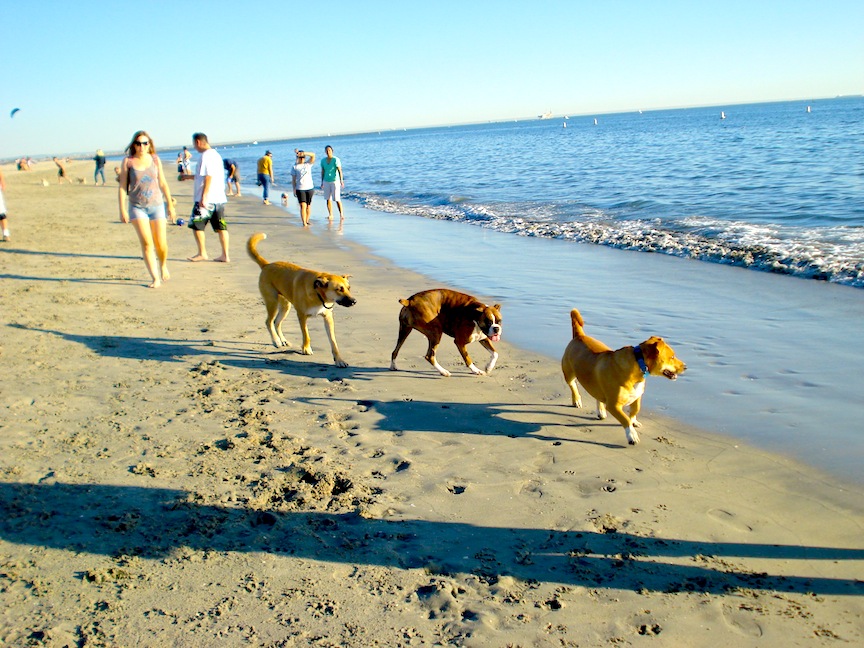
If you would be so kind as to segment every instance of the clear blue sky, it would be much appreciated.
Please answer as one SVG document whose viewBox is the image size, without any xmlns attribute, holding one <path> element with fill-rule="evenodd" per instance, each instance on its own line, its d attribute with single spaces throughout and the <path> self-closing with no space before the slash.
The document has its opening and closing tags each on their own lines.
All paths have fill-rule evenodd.
<svg viewBox="0 0 864 648">
<path fill-rule="evenodd" d="M 0 0 L 0 39 L 4 51 L 0 101 L 0 158 L 122 149 L 139 127 L 148 130 L 158 145 L 188 144 L 192 132 L 202 130 L 216 143 L 532 117 L 548 110 L 562 116 L 660 108 L 815 98 L 864 93 L 864 3 L 860 0 L 679 0 L 461 1 L 389 2 L 370 0 L 289 1 L 155 0 L 140 1 Z"/>
</svg>

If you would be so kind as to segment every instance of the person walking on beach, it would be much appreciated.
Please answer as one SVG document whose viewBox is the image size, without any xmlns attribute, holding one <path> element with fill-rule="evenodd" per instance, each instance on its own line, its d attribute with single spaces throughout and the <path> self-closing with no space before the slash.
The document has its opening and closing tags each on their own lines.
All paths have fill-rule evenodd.
<svg viewBox="0 0 864 648">
<path fill-rule="evenodd" d="M 229 263 L 230 259 L 229 254 L 229 236 L 225 219 L 225 204 L 227 203 L 224 164 L 221 155 L 209 145 L 208 137 L 203 133 L 194 133 L 193 138 L 194 147 L 200 155 L 195 175 L 183 179 L 194 179 L 193 197 L 195 201 L 189 225 L 193 232 L 198 250 L 196 255 L 187 259 L 193 262 L 209 260 L 206 250 L 205 232 L 208 221 L 219 238 L 222 254 L 213 261 Z"/>
<path fill-rule="evenodd" d="M 183 174 L 190 174 L 192 155 L 185 145 L 182 152 L 183 160 Z"/>
<path fill-rule="evenodd" d="M 93 159 L 95 163 L 94 178 L 94 185 L 96 184 L 99 177 L 101 177 L 103 187 L 105 184 L 105 177 L 104 168 L 106 163 L 106 159 L 103 151 L 99 149 Z"/>
<path fill-rule="evenodd" d="M 344 182 L 342 168 L 340 159 L 334 156 L 332 146 L 328 145 L 325 148 L 326 157 L 321 160 L 321 187 L 326 203 L 329 221 L 333 219 L 332 202 L 336 202 L 340 216 L 340 220 L 344 219 L 341 201 L 341 191 L 344 187 Z"/>
<path fill-rule="evenodd" d="M 226 173 L 226 188 L 227 196 L 241 196 L 240 183 L 240 177 L 239 168 L 233 159 L 224 158 L 224 166 Z M 232 183 L 233 182 L 235 191 L 232 193 Z"/>
<path fill-rule="evenodd" d="M 264 155 L 257 162 L 257 180 L 259 185 L 263 187 L 263 205 L 270 205 L 269 196 L 270 185 L 274 182 L 272 160 L 272 155 L 271 151 L 267 150 Z"/>
<path fill-rule="evenodd" d="M 157 288 L 170 278 L 167 263 L 166 204 L 172 221 L 175 215 L 173 201 L 152 139 L 146 131 L 138 130 L 125 150 L 127 155 L 120 167 L 118 197 L 121 223 L 132 223 L 138 236 L 145 265 L 152 278 L 151 288 Z"/>
<path fill-rule="evenodd" d="M 311 201 L 314 194 L 313 166 L 315 158 L 315 153 L 296 150 L 296 162 L 292 168 L 291 172 L 292 182 L 292 187 L 299 204 L 301 219 L 304 227 L 309 225 Z"/>
<path fill-rule="evenodd" d="M 5 179 L 1 169 L 0 172 L 0 229 L 2 229 L 2 241 L 10 241 L 10 230 L 9 232 L 7 213 L 4 197 L 4 192 L 6 188 Z"/>
<path fill-rule="evenodd" d="M 62 184 L 64 179 L 72 185 L 72 181 L 66 177 L 66 172 L 64 163 L 56 157 L 52 157 L 54 162 L 58 168 L 58 184 Z"/>
</svg>

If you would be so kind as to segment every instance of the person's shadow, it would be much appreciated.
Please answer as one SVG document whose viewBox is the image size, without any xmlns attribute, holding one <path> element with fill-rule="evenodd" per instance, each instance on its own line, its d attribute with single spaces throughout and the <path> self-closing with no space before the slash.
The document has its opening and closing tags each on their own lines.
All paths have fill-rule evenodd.
<svg viewBox="0 0 864 648">
<path fill-rule="evenodd" d="M 788 592 L 856 596 L 864 595 L 864 583 L 852 575 L 844 579 L 802 575 L 775 575 L 762 570 L 766 561 L 864 561 L 864 549 L 790 545 L 717 542 L 643 536 L 626 533 L 607 523 L 599 530 L 561 531 L 538 528 L 483 527 L 464 523 L 370 519 L 353 512 L 289 512 L 292 490 L 283 483 L 274 489 L 268 509 L 199 505 L 186 492 L 168 489 L 90 484 L 32 484 L 0 482 L 0 538 L 13 543 L 111 556 L 133 555 L 156 560 L 185 547 L 198 551 L 264 552 L 338 563 L 376 565 L 400 569 L 426 568 L 441 574 L 472 573 L 492 582 L 505 575 L 529 581 L 557 582 L 576 585 L 654 591 L 723 593 L 742 588 Z M 760 558 L 760 572 L 733 565 L 736 558 Z M 351 490 L 351 482 L 336 482 L 332 489 Z M 310 474 L 298 478 L 315 479 Z"/>
</svg>

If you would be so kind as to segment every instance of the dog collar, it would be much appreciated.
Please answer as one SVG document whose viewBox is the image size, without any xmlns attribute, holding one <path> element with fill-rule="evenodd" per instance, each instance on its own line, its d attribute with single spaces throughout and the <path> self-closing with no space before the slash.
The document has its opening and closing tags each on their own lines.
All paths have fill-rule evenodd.
<svg viewBox="0 0 864 648">
<path fill-rule="evenodd" d="M 636 360 L 638 365 L 644 376 L 649 376 L 649 370 L 645 361 L 643 353 L 640 346 L 634 346 L 633 349 Z"/>
<path fill-rule="evenodd" d="M 326 304 L 325 300 L 321 297 L 320 293 L 316 290 L 316 294 L 321 302 L 324 308 L 328 310 L 332 310 L 335 306 L 335 303 L 332 305 L 328 307 Z"/>
</svg>

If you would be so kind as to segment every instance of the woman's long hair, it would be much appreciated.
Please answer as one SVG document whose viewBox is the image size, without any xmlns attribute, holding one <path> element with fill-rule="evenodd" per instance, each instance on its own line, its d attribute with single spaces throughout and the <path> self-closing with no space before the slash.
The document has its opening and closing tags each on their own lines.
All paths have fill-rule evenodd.
<svg viewBox="0 0 864 648">
<path fill-rule="evenodd" d="M 142 135 L 146 136 L 149 141 L 149 150 L 145 151 L 153 156 L 156 156 L 156 149 L 152 138 L 145 130 L 139 130 L 134 134 L 130 143 L 125 149 L 127 156 L 133 156 L 135 147 L 136 140 Z"/>
</svg>

